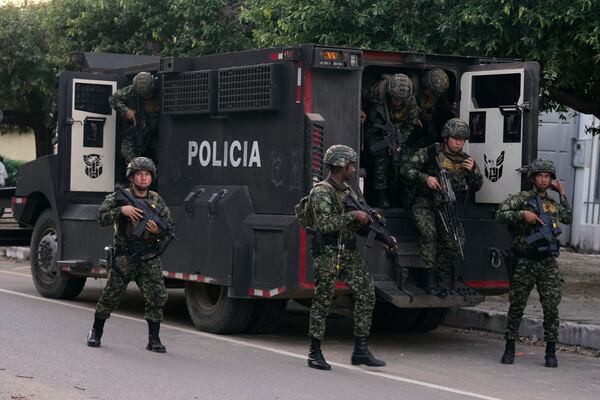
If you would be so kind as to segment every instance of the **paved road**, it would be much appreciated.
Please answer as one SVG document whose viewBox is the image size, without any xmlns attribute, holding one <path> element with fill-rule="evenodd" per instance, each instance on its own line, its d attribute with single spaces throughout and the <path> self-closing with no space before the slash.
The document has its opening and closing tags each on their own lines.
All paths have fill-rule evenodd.
<svg viewBox="0 0 600 400">
<path fill-rule="evenodd" d="M 90 281 L 77 301 L 56 301 L 38 297 L 25 264 L 0 261 L 0 399 L 219 399 L 448 399 L 596 399 L 600 390 L 600 363 L 599 359 L 573 354 L 559 354 L 560 367 L 556 370 L 543 367 L 543 348 L 523 345 L 518 348 L 523 352 L 514 366 L 503 366 L 498 361 L 504 344 L 498 338 L 464 333 L 449 329 L 440 329 L 428 334 L 379 334 L 372 339 L 372 352 L 389 362 L 385 369 L 354 368 L 348 363 L 352 346 L 351 321 L 341 318 L 330 320 L 328 338 L 324 345 L 325 355 L 334 366 L 331 372 L 314 371 L 306 367 L 306 311 L 288 312 L 280 329 L 272 335 L 217 336 L 196 331 L 186 315 L 182 290 L 171 290 L 161 337 L 169 350 L 165 355 L 145 351 L 147 330 L 143 315 L 143 301 L 137 290 L 131 290 L 119 312 L 107 322 L 102 347 L 98 349 L 89 348 L 83 344 L 93 318 L 93 307 L 101 291 L 101 281 Z"/>
</svg>

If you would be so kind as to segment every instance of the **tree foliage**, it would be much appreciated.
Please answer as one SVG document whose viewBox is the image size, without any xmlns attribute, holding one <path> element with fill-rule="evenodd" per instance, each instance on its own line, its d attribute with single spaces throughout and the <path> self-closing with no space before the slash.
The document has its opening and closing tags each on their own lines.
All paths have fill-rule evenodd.
<svg viewBox="0 0 600 400">
<path fill-rule="evenodd" d="M 377 49 L 516 58 L 539 61 L 543 67 L 542 92 L 545 106 L 565 105 L 579 111 L 600 116 L 600 0 L 244 0 L 177 0 L 154 2 L 143 0 L 51 0 L 19 7 L 9 4 L 0 6 L 0 107 L 7 115 L 4 124 L 35 130 L 38 155 L 50 152 L 54 92 L 58 72 L 64 68 L 69 52 L 77 50 L 138 54 L 188 56 L 218 53 L 261 47 L 309 42 Z"/>
</svg>

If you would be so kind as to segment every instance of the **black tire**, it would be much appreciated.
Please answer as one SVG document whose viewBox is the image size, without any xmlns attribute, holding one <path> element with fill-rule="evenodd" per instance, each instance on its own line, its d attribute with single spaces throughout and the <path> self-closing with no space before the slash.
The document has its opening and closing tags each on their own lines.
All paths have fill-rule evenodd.
<svg viewBox="0 0 600 400">
<path fill-rule="evenodd" d="M 185 282 L 185 295 L 188 312 L 196 328 L 203 331 L 220 334 L 232 334 L 242 332 L 248 324 L 254 308 L 254 302 L 250 300 L 230 298 L 227 293 L 227 286 L 214 285 L 198 282 Z"/>
<path fill-rule="evenodd" d="M 447 313 L 448 308 L 432 308 L 428 309 L 419 309 L 419 314 L 410 330 L 414 332 L 428 332 L 438 327 L 443 320 Z"/>
<path fill-rule="evenodd" d="M 279 324 L 282 315 L 286 309 L 287 301 L 285 300 L 254 300 L 254 309 L 247 325 L 243 332 L 253 334 L 264 334 L 269 333 L 276 329 Z"/>
<path fill-rule="evenodd" d="M 60 299 L 72 299 L 78 296 L 83 289 L 86 281 L 86 277 L 75 277 L 63 274 L 57 265 L 57 255 L 60 239 L 58 236 L 57 224 L 49 208 L 43 212 L 38 219 L 33 230 L 30 247 L 31 267 L 32 277 L 37 290 L 44 297 Z"/>
<path fill-rule="evenodd" d="M 403 308 L 399 308 L 390 303 L 381 301 L 377 301 L 373 313 L 373 330 L 377 332 L 404 332 L 410 330 L 419 316 L 419 309 Z"/>
</svg>

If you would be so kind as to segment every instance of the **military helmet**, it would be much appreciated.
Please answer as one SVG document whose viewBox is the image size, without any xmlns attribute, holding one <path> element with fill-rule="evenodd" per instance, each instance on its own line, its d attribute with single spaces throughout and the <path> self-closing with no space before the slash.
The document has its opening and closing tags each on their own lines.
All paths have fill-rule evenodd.
<svg viewBox="0 0 600 400">
<path fill-rule="evenodd" d="M 536 159 L 528 166 L 527 173 L 528 178 L 532 178 L 538 173 L 546 172 L 551 174 L 553 179 L 556 179 L 556 169 L 552 161 L 548 159 L 538 158 L 540 159 Z"/>
<path fill-rule="evenodd" d="M 345 167 L 348 164 L 357 162 L 357 153 L 351 148 L 347 146 L 343 145 L 333 145 L 327 149 L 323 159 L 324 163 L 329 166 Z"/>
<path fill-rule="evenodd" d="M 395 74 L 387 79 L 386 88 L 386 93 L 391 97 L 400 100 L 405 100 L 412 95 L 413 88 L 413 84 L 411 79 L 407 75 L 403 74 Z"/>
<path fill-rule="evenodd" d="M 443 139 L 447 139 L 449 137 L 453 137 L 468 140 L 470 135 L 469 125 L 464 121 L 458 118 L 452 118 L 446 122 L 442 130 L 441 135 Z"/>
<path fill-rule="evenodd" d="M 156 167 L 154 162 L 150 158 L 144 157 L 136 157 L 131 160 L 127 165 L 126 176 L 128 178 L 134 174 L 139 171 L 147 171 L 151 173 L 153 177 L 156 175 Z"/>
<path fill-rule="evenodd" d="M 434 68 L 424 73 L 423 79 L 423 87 L 427 89 L 431 89 L 433 93 L 437 96 L 441 96 L 446 92 L 449 87 L 449 80 L 448 76 L 445 71 L 439 68 Z"/>
<path fill-rule="evenodd" d="M 151 95 L 153 91 L 154 87 L 154 81 L 155 79 L 150 72 L 139 72 L 133 79 L 133 87 L 136 94 L 143 97 L 146 97 Z"/>
</svg>

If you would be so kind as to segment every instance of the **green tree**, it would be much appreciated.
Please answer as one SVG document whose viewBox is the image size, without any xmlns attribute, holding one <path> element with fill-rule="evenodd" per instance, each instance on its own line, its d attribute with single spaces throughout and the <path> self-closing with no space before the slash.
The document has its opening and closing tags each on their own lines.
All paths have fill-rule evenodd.
<svg viewBox="0 0 600 400">
<path fill-rule="evenodd" d="M 8 4 L 0 7 L 0 109 L 4 111 L 3 129 L 34 130 L 37 156 L 51 152 L 51 139 L 55 77 L 59 67 L 59 58 L 51 52 L 51 39 L 42 27 L 47 7 L 43 4 L 24 7 Z"/>
</svg>

